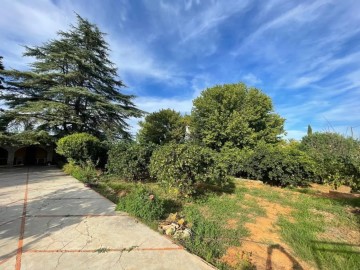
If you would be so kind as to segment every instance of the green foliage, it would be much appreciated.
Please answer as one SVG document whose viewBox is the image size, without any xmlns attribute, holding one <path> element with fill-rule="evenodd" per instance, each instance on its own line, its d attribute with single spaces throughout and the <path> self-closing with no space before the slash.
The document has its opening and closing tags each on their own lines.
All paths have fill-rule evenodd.
<svg viewBox="0 0 360 270">
<path fill-rule="evenodd" d="M 192 144 L 181 144 L 169 143 L 157 149 L 152 155 L 150 163 L 150 175 L 169 188 L 174 188 L 182 194 L 187 196 L 196 193 L 196 187 L 202 184 L 209 184 L 221 186 L 225 185 L 227 182 L 227 173 L 225 165 L 217 162 L 218 154 L 210 149 Z"/>
<path fill-rule="evenodd" d="M 87 160 L 85 161 L 81 161 L 80 164 L 76 164 L 75 162 L 71 161 L 63 166 L 63 169 L 65 173 L 72 175 L 72 176 L 80 181 L 87 183 L 91 183 L 97 180 L 98 176 L 98 173 L 95 167 L 95 165 L 91 160 Z"/>
<path fill-rule="evenodd" d="M 183 118 L 180 113 L 170 109 L 164 109 L 157 112 L 152 113 L 146 116 L 144 121 L 139 123 L 141 128 L 140 129 L 138 136 L 139 141 L 143 143 L 152 143 L 161 145 L 172 141 L 179 142 L 184 141 L 185 131 L 185 122 Z"/>
<path fill-rule="evenodd" d="M 47 132 L 43 131 L 24 131 L 20 133 L 4 133 L 0 132 L 0 145 L 14 146 L 33 145 L 38 145 L 40 144 L 45 145 L 49 145 L 54 143 L 54 140 Z"/>
<path fill-rule="evenodd" d="M 56 152 L 61 155 L 66 157 L 69 161 L 73 161 L 78 163 L 89 159 L 95 162 L 98 158 L 101 146 L 99 139 L 92 135 L 85 133 L 76 133 L 64 137 L 59 140 L 57 144 Z"/>
<path fill-rule="evenodd" d="M 117 210 L 124 211 L 137 217 L 147 222 L 159 220 L 164 216 L 165 209 L 163 200 L 159 199 L 154 193 L 143 186 L 138 186 L 135 190 L 123 198 L 120 199 L 117 206 Z"/>
<path fill-rule="evenodd" d="M 223 163 L 227 168 L 228 174 L 232 176 L 239 177 L 245 174 L 246 172 L 246 162 L 251 154 L 252 151 L 248 149 L 244 148 L 245 149 L 240 149 L 235 147 L 231 147 L 226 146 L 222 147 L 220 153 L 219 151 L 218 162 L 219 162 Z"/>
<path fill-rule="evenodd" d="M 2 61 L 3 57 L 1 55 L 0 57 L 0 71 L 5 69 L 4 68 Z M 2 86 L 3 83 L 3 79 L 4 81 L 3 77 L 0 76 L 0 89 L 3 89 L 3 84 Z"/>
<path fill-rule="evenodd" d="M 288 145 L 280 145 L 274 146 L 263 144 L 259 144 L 254 150 L 252 154 L 249 157 L 246 163 L 246 170 L 249 177 L 261 180 L 266 183 L 281 186 L 294 186 L 305 185 L 315 179 L 314 171 L 315 165 L 311 158 L 309 157 L 303 152 L 299 150 L 297 145 L 292 144 Z"/>
<path fill-rule="evenodd" d="M 336 133 L 327 132 L 323 133 L 316 132 L 316 133 L 303 137 L 301 144 L 301 149 L 305 151 L 316 163 L 316 173 L 324 183 L 332 184 L 336 188 L 342 184 L 346 184 L 352 186 L 353 190 L 360 190 L 360 143 L 359 141 L 349 137 L 348 138 Z"/>
<path fill-rule="evenodd" d="M 220 238 L 223 237 L 223 232 L 221 227 L 216 223 L 212 221 L 205 219 L 197 209 L 189 209 L 186 213 L 186 218 L 192 225 L 192 235 L 191 239 L 183 240 L 184 243 L 189 250 L 194 253 L 208 261 L 214 261 L 214 258 L 220 258 L 220 255 L 225 251 L 220 248 L 219 242 L 221 242 Z"/>
<path fill-rule="evenodd" d="M 253 88 L 249 88 L 244 84 L 240 83 L 238 84 L 230 84 L 220 85 L 204 90 L 199 97 L 194 100 L 192 112 L 192 136 L 199 141 L 214 149 L 219 149 L 226 144 L 240 148 L 247 147 L 253 147 L 261 140 L 267 143 L 275 143 L 280 140 L 279 135 L 284 134 L 284 119 L 273 112 L 273 107 L 271 99 L 258 89 Z"/>
<path fill-rule="evenodd" d="M 148 167 L 150 162 L 150 158 L 154 149 L 155 149 L 155 145 L 150 143 L 146 144 L 140 144 L 132 142 L 120 142 L 114 145 L 110 148 L 107 167 L 109 173 L 117 175 L 123 179 L 130 181 L 147 180 L 149 177 L 149 171 Z"/>
<path fill-rule="evenodd" d="M 57 39 L 50 40 L 41 46 L 27 47 L 24 55 L 35 59 L 29 71 L 8 70 L 0 71 L 0 75 L 5 75 L 7 90 L 0 98 L 8 108 L 5 113 L 20 121 L 34 121 L 39 129 L 51 132 L 59 137 L 78 132 L 86 132 L 102 138 L 106 137 L 111 138 L 129 136 L 126 130 L 128 126 L 125 120 L 131 117 L 138 117 L 143 114 L 132 102 L 133 96 L 125 95 L 119 92 L 119 88 L 124 86 L 123 82 L 117 79 L 117 69 L 109 58 L 109 49 L 103 34 L 97 26 L 77 15 L 77 25 L 72 25 L 68 31 L 59 31 Z"/>
</svg>

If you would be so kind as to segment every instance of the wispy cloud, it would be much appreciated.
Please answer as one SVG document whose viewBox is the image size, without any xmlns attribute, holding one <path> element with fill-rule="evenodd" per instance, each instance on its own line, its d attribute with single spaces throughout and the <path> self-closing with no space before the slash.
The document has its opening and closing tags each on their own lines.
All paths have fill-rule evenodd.
<svg viewBox="0 0 360 270">
<path fill-rule="evenodd" d="M 321 7 L 326 5 L 330 3 L 330 0 L 319 0 L 313 2 L 310 4 L 302 3 L 296 6 L 282 12 L 282 13 L 267 21 L 262 22 L 262 24 L 252 33 L 247 37 L 240 47 L 235 50 L 232 54 L 237 55 L 243 51 L 259 38 L 263 36 L 267 32 L 271 30 L 273 31 L 282 27 L 294 27 L 294 24 L 300 25 L 309 23 L 315 20 L 320 16 L 322 11 Z M 271 8 L 268 6 L 271 11 L 273 8 L 277 8 L 277 6 L 271 6 Z"/>
<path fill-rule="evenodd" d="M 226 2 L 226 4 L 222 1 L 216 1 L 211 5 L 206 8 L 196 16 L 194 16 L 188 21 L 180 28 L 182 40 L 180 41 L 185 42 L 191 39 L 197 38 L 200 35 L 204 34 L 208 31 L 217 27 L 221 23 L 229 18 L 233 15 L 244 9 L 248 4 L 249 1 L 233 1 L 231 0 Z"/>
<path fill-rule="evenodd" d="M 262 83 L 262 80 L 260 79 L 252 73 L 248 73 L 246 74 L 242 77 L 242 79 L 243 81 L 248 84 L 252 86 L 256 86 Z"/>
<path fill-rule="evenodd" d="M 17 68 L 24 67 L 25 65 L 22 53 L 24 52 L 23 45 L 37 45 L 51 38 L 55 37 L 57 31 L 64 28 L 71 22 L 73 18 L 61 10 L 50 1 L 37 1 L 30 3 L 27 1 L 16 1 L 6 0 L 1 2 L 0 21 L 0 41 L 1 45 L 0 50 L 0 54 L 5 56 L 4 62 L 8 67 Z"/>
<path fill-rule="evenodd" d="M 307 124 L 311 124 L 315 130 L 323 130 L 330 123 L 337 129 L 346 131 L 346 127 L 360 125 L 359 113 L 360 87 L 360 5 L 359 1 L 345 0 L 340 4 L 334 0 L 305 0 L 300 2 L 283 0 L 253 1 L 188 0 L 178 1 L 165 0 L 155 1 L 129 1 L 66 0 L 58 1 L 45 0 L 31 1 L 5 0 L 1 2 L 0 19 L 0 55 L 4 55 L 5 67 L 26 68 L 27 60 L 20 57 L 24 49 L 19 45 L 36 45 L 56 36 L 56 30 L 64 30 L 75 20 L 74 11 L 94 22 L 106 33 L 112 50 L 111 59 L 119 67 L 119 75 L 129 87 L 124 91 L 140 95 L 136 102 L 141 109 L 150 112 L 169 107 L 182 112 L 190 112 L 192 99 L 200 95 L 201 91 L 216 84 L 230 83 L 242 81 L 251 86 L 259 87 L 272 97 L 277 110 L 286 120 L 287 137 L 299 138 L 306 130 Z M 137 119 L 132 122 L 136 127 Z"/>
</svg>

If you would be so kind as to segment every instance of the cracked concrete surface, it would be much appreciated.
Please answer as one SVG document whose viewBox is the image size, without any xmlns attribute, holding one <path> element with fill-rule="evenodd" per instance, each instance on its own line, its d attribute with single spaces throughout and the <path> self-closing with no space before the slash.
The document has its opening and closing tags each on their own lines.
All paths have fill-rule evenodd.
<svg viewBox="0 0 360 270">
<path fill-rule="evenodd" d="M 116 212 L 114 204 L 76 180 L 53 167 L 22 168 L 0 169 L 0 269 L 188 269 L 214 269 L 199 258 L 189 253 L 173 243 L 167 238 L 150 229 L 125 213 Z M 21 232 L 23 226 L 23 240 L 19 241 Z M 25 200 L 25 192 L 27 187 L 28 194 Z M 25 201 L 27 204 L 23 213 Z"/>
</svg>

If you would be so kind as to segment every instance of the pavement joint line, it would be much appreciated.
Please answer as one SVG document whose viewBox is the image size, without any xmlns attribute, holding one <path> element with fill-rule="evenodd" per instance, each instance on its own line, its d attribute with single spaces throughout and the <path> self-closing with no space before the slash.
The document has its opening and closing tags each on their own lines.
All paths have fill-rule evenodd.
<svg viewBox="0 0 360 270">
<path fill-rule="evenodd" d="M 48 200 L 65 200 L 80 199 L 85 199 L 83 200 L 93 199 L 97 200 L 98 199 L 104 199 L 102 198 L 97 198 L 85 197 L 83 198 L 79 197 L 76 197 L 72 198 L 48 198 Z"/>
<path fill-rule="evenodd" d="M 24 251 L 24 253 L 99 253 L 116 252 L 120 252 L 129 251 L 129 249 L 125 248 L 116 248 L 112 249 L 105 249 L 104 252 L 100 252 L 99 249 L 87 249 L 89 250 L 83 249 L 69 249 L 63 250 L 65 249 L 45 250 L 41 250 L 33 249 Z M 155 248 L 135 248 L 130 251 L 167 251 L 180 250 L 184 250 L 184 248 L 179 246 L 175 247 L 171 247 Z"/>
<path fill-rule="evenodd" d="M 13 201 L 9 203 L 8 203 L 4 206 L 7 206 L 15 203 L 21 201 L 23 201 L 23 199 L 18 199 L 20 200 Z"/>
<path fill-rule="evenodd" d="M 23 216 L 19 216 L 11 220 L 4 222 L 0 224 L 0 227 L 7 224 L 19 219 L 20 218 Z"/>
<path fill-rule="evenodd" d="M 27 205 L 28 193 L 29 173 L 29 167 L 27 170 L 25 188 L 25 193 L 24 198 L 23 211 L 21 220 L 20 233 L 18 243 L 18 247 L 17 251 L 16 258 L 15 270 L 20 270 L 21 268 L 21 261 L 23 245 L 24 234 L 25 230 L 26 216 Z"/>
</svg>

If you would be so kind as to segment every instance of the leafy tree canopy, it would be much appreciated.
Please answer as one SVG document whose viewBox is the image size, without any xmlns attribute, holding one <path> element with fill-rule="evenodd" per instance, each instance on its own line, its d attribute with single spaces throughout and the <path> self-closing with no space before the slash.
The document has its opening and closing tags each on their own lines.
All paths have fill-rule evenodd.
<svg viewBox="0 0 360 270">
<path fill-rule="evenodd" d="M 146 116 L 144 121 L 140 122 L 140 126 L 141 128 L 138 135 L 139 142 L 149 142 L 161 145 L 167 143 L 171 141 L 179 142 L 183 140 L 185 135 L 185 130 L 186 124 L 184 119 L 179 112 L 169 109 L 164 109 L 157 112 L 152 113 Z"/>
<path fill-rule="evenodd" d="M 102 138 L 124 137 L 128 136 L 126 119 L 130 117 L 140 117 L 143 113 L 136 108 L 132 101 L 133 96 L 123 94 L 118 90 L 125 85 L 117 76 L 117 69 L 109 59 L 109 48 L 104 38 L 105 34 L 100 31 L 98 27 L 78 15 L 76 25 L 72 25 L 68 31 L 59 31 L 57 39 L 46 42 L 41 46 L 27 47 L 24 55 L 35 59 L 29 71 L 9 70 L 0 72 L 5 75 L 7 88 L 2 94 L 1 98 L 9 108 L 3 116 L 14 120 L 35 122 L 34 126 L 38 129 L 48 131 L 60 137 L 77 132 L 86 132 Z"/>
<path fill-rule="evenodd" d="M 271 99 L 261 91 L 255 88 L 249 88 L 242 82 L 237 84 L 230 84 L 220 85 L 204 90 L 199 97 L 194 100 L 192 112 L 192 136 L 197 140 L 214 149 L 220 149 L 223 145 L 235 146 L 241 148 L 248 147 L 252 147 L 260 141 L 268 143 L 277 143 L 280 139 L 280 135 L 284 133 L 284 119 L 274 113 Z"/>
<path fill-rule="evenodd" d="M 12 134 L 4 133 L 0 132 L 0 146 L 14 146 L 35 145 L 52 145 L 54 142 L 54 138 L 50 136 L 47 132 L 43 131 L 23 131 L 23 132 Z"/>
</svg>

